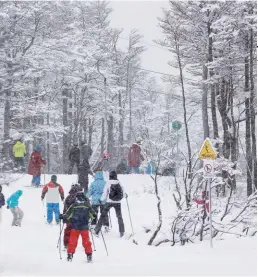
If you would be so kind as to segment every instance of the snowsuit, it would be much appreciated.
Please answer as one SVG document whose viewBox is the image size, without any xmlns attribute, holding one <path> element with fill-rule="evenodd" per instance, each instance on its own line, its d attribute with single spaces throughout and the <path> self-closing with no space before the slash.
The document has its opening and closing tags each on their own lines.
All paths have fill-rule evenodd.
<svg viewBox="0 0 258 277">
<path fill-rule="evenodd" d="M 88 203 L 86 197 L 82 192 L 77 193 L 75 203 L 73 203 L 63 216 L 63 219 L 71 222 L 72 229 L 70 235 L 67 251 L 68 254 L 74 254 L 77 246 L 79 236 L 81 235 L 82 239 L 82 243 L 84 248 L 87 255 L 92 255 L 92 250 L 91 243 L 89 235 L 89 219 L 93 217 L 94 212 Z"/>
<path fill-rule="evenodd" d="M 95 233 L 98 234 L 100 231 L 106 217 L 107 216 L 110 209 L 114 207 L 116 214 L 118 220 L 119 230 L 121 237 L 124 233 L 124 224 L 121 211 L 121 200 L 117 201 L 110 199 L 111 186 L 119 184 L 119 182 L 115 176 L 114 178 L 109 180 L 106 184 L 104 188 L 103 195 L 102 193 L 101 200 L 102 202 L 106 202 L 105 206 L 102 212 L 98 222 L 95 229 Z M 123 189 L 121 185 L 123 196 L 124 197 L 125 195 Z"/>
<path fill-rule="evenodd" d="M 53 214 L 54 212 L 55 216 L 56 223 L 59 223 L 59 217 L 60 213 L 59 204 L 59 195 L 60 195 L 62 202 L 64 199 L 64 191 L 61 185 L 58 184 L 51 181 L 43 187 L 42 191 L 41 200 L 43 201 L 45 196 L 46 196 L 47 210 L 47 222 L 50 224 L 53 220 Z"/>
<path fill-rule="evenodd" d="M 117 166 L 116 170 L 117 174 L 126 174 L 127 168 L 127 163 L 125 159 L 123 159 Z"/>
<path fill-rule="evenodd" d="M 131 172 L 139 174 L 139 168 L 142 161 L 144 161 L 144 159 L 141 153 L 141 148 L 138 144 L 134 143 L 130 148 L 129 150 L 128 157 L 128 173 L 132 173 Z"/>
<path fill-rule="evenodd" d="M 2 187 L 0 184 L 0 223 L 1 225 L 2 217 L 2 208 L 5 204 L 5 198 L 2 192 Z"/>
<path fill-rule="evenodd" d="M 84 159 L 89 160 L 93 152 L 90 146 L 87 145 L 83 142 L 81 145 L 81 157 L 84 161 Z"/>
<path fill-rule="evenodd" d="M 156 166 L 154 161 L 150 161 L 147 166 L 146 173 L 146 174 L 151 175 L 152 174 L 156 174 Z"/>
<path fill-rule="evenodd" d="M 80 156 L 80 150 L 77 146 L 73 146 L 70 151 L 69 155 L 69 159 L 70 163 L 69 170 L 68 174 L 72 174 L 75 163 L 77 168 L 77 173 L 79 172 Z"/>
<path fill-rule="evenodd" d="M 103 172 L 101 171 L 97 171 L 95 175 L 95 179 L 91 184 L 88 192 L 87 195 L 88 198 L 91 198 L 92 207 L 95 212 L 94 217 L 91 223 L 92 225 L 96 225 L 97 224 L 98 216 L 98 211 L 100 208 L 100 213 L 102 214 L 104 207 L 100 200 L 103 193 L 104 189 L 106 183 L 104 179 Z M 103 225 L 107 227 L 109 227 L 109 222 L 108 215 L 107 213 L 103 220 Z"/>
<path fill-rule="evenodd" d="M 66 198 L 64 204 L 63 214 L 67 213 L 66 212 L 75 201 L 76 199 L 76 193 L 78 192 L 78 188 L 77 190 L 74 186 L 70 189 L 69 194 Z M 64 231 L 64 240 L 63 238 L 64 246 L 67 247 L 68 245 L 69 239 L 72 228 L 72 227 L 71 223 L 67 220 L 64 220 L 64 223 L 66 223 L 66 227 Z"/>
<path fill-rule="evenodd" d="M 26 155 L 26 148 L 24 144 L 20 141 L 18 141 L 14 144 L 13 149 L 13 153 L 15 161 L 15 168 L 16 168 L 22 172 L 25 172 L 24 156 Z"/>
<path fill-rule="evenodd" d="M 28 173 L 29 175 L 33 175 L 32 181 L 32 185 L 39 186 L 41 181 L 40 179 L 41 175 L 41 166 L 46 164 L 46 162 L 42 159 L 41 154 L 41 152 L 37 150 L 34 150 L 31 155 L 28 169 Z"/>
<path fill-rule="evenodd" d="M 84 159 L 82 163 L 81 163 L 79 167 L 78 178 L 78 182 L 83 189 L 86 194 L 88 190 L 88 185 L 89 181 L 88 174 L 94 175 L 93 174 L 90 167 L 88 160 Z"/>
<path fill-rule="evenodd" d="M 21 226 L 21 224 L 24 214 L 22 210 L 18 207 L 19 203 L 19 199 L 23 192 L 21 191 L 23 190 L 18 190 L 7 199 L 7 207 L 10 208 L 11 212 L 12 212 L 13 216 L 12 226 Z"/>
</svg>

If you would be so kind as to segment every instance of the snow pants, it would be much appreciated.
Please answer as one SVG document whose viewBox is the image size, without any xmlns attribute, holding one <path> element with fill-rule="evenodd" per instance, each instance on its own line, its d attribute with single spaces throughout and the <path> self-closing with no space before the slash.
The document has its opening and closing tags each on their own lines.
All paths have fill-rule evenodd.
<svg viewBox="0 0 258 277">
<path fill-rule="evenodd" d="M 15 157 L 14 163 L 15 169 L 19 172 L 24 173 L 25 171 L 25 165 L 24 158 L 22 157 L 17 157 L 16 159 Z"/>
<path fill-rule="evenodd" d="M 64 237 L 63 242 L 65 247 L 68 246 L 70 235 L 72 229 L 72 225 L 70 223 L 66 223 L 66 227 L 64 231 Z"/>
<path fill-rule="evenodd" d="M 106 203 L 100 217 L 97 225 L 95 229 L 95 232 L 98 234 L 100 231 L 103 224 L 104 226 L 104 221 L 106 217 L 107 216 L 110 209 L 113 208 L 115 209 L 116 215 L 118 220 L 119 230 L 120 233 L 124 233 L 124 224 L 121 211 L 121 203 Z"/>
<path fill-rule="evenodd" d="M 58 224 L 60 220 L 59 219 L 60 211 L 59 207 L 59 203 L 47 203 L 47 222 L 50 223 L 53 221 L 53 212 L 55 215 L 55 219 Z"/>
<path fill-rule="evenodd" d="M 24 215 L 23 211 L 18 207 L 14 207 L 16 208 L 12 208 L 10 209 L 13 215 L 12 227 L 13 226 L 21 226 L 22 218 L 23 220 Z"/>
<path fill-rule="evenodd" d="M 77 161 L 70 161 L 70 163 L 68 173 L 69 174 L 71 175 L 73 172 L 74 165 L 76 164 L 77 169 L 77 173 L 79 173 L 79 163 L 81 162 Z"/>
<path fill-rule="evenodd" d="M 141 174 L 140 173 L 139 167 L 129 167 L 128 165 L 127 170 L 127 174 L 133 173 L 137 174 Z"/>
<path fill-rule="evenodd" d="M 92 205 L 92 208 L 95 212 L 94 218 L 91 223 L 92 225 L 96 225 L 97 224 L 98 216 L 98 212 L 100 208 L 100 212 L 102 215 L 105 206 L 103 205 Z M 109 222 L 108 213 L 107 213 L 104 218 L 103 221 L 103 225 L 109 227 Z"/>
<path fill-rule="evenodd" d="M 78 243 L 79 236 L 81 235 L 82 239 L 82 244 L 85 250 L 85 253 L 88 254 L 92 254 L 92 248 L 88 230 L 78 230 L 72 229 L 70 235 L 67 251 L 68 254 L 74 254 Z"/>
<path fill-rule="evenodd" d="M 41 179 L 39 178 L 42 176 L 38 175 L 40 176 L 33 176 L 32 181 L 32 185 L 39 186 L 40 186 Z"/>
</svg>

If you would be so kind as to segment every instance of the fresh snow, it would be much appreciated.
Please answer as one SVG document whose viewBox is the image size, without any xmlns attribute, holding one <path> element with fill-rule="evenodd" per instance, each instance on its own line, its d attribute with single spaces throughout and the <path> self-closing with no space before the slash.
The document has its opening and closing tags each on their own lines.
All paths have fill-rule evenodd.
<svg viewBox="0 0 258 277">
<path fill-rule="evenodd" d="M 31 176 L 24 175 L 9 186 L 3 186 L 3 192 L 6 198 L 18 189 L 23 189 L 23 194 L 20 200 L 20 206 L 25 213 L 22 227 L 11 227 L 12 213 L 4 207 L 3 212 L 3 218 L 0 228 L 0 275 L 17 275 L 21 276 L 52 275 L 123 275 L 191 275 L 200 276 L 221 275 L 248 276 L 257 274 L 256 267 L 257 254 L 256 247 L 256 237 L 244 238 L 228 237 L 224 240 L 214 240 L 214 249 L 210 248 L 209 241 L 190 243 L 184 246 L 176 246 L 172 247 L 168 244 L 163 244 L 158 247 L 146 245 L 155 228 L 158 219 L 155 194 L 153 194 L 154 186 L 150 177 L 145 175 L 132 175 L 118 176 L 128 195 L 129 204 L 135 232 L 134 239 L 138 244 L 133 243 L 133 239 L 119 238 L 118 227 L 115 212 L 111 211 L 112 224 L 113 228 L 109 233 L 104 235 L 110 256 L 107 256 L 102 239 L 94 237 L 97 251 L 93 253 L 93 264 L 87 264 L 85 255 L 80 240 L 72 263 L 66 262 L 66 252 L 62 251 L 62 260 L 60 260 L 57 245 L 60 230 L 58 226 L 48 226 L 44 219 L 45 209 L 41 202 L 41 189 L 25 187 L 31 183 Z M 155 242 L 158 242 L 162 235 L 169 234 L 169 220 L 176 209 L 172 196 L 173 185 L 170 178 L 163 177 L 160 186 L 160 190 L 162 201 L 164 227 Z M 77 176 L 58 175 L 58 181 L 64 188 L 66 197 L 72 183 L 76 181 Z M 122 209 L 127 237 L 131 234 L 131 230 L 126 201 L 122 201 Z M 152 229 L 149 233 L 145 233 L 145 228 Z M 46 175 L 46 182 L 50 180 L 50 175 Z M 61 203 L 61 212 L 63 207 Z"/>
</svg>

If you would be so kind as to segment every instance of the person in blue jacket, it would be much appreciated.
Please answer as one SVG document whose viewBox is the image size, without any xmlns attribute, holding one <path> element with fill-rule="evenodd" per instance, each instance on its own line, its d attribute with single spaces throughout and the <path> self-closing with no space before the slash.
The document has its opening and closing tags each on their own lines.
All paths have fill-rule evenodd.
<svg viewBox="0 0 258 277">
<path fill-rule="evenodd" d="M 156 166 L 154 161 L 152 160 L 148 163 L 146 171 L 146 174 L 151 175 L 151 174 L 155 175 L 156 173 Z"/>
<path fill-rule="evenodd" d="M 10 196 L 7 200 L 7 209 L 10 209 L 13 215 L 12 227 L 13 226 L 21 226 L 21 223 L 24 215 L 23 211 L 19 208 L 19 199 L 23 192 L 21 191 L 23 190 L 18 190 Z"/>
<path fill-rule="evenodd" d="M 104 203 L 100 203 L 102 202 L 100 200 L 103 193 L 106 182 L 104 179 L 103 171 L 102 173 L 101 169 L 97 168 L 95 171 L 95 175 L 94 180 L 91 184 L 89 189 L 86 195 L 91 201 L 92 207 L 95 212 L 94 218 L 91 223 L 93 229 L 97 223 L 98 217 L 98 212 L 99 208 L 101 214 L 104 208 Z M 109 220 L 108 215 L 107 215 L 104 220 L 105 232 L 108 232 L 109 228 Z"/>
</svg>

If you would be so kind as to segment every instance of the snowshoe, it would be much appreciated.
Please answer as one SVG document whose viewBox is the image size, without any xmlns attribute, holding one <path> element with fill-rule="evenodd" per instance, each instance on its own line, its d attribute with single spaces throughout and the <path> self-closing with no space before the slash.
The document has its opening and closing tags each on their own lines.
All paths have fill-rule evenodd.
<svg viewBox="0 0 258 277">
<path fill-rule="evenodd" d="M 67 261 L 71 262 L 73 258 L 73 254 L 69 253 L 67 257 Z"/>
<path fill-rule="evenodd" d="M 92 263 L 92 254 L 87 254 L 87 263 Z"/>
</svg>

